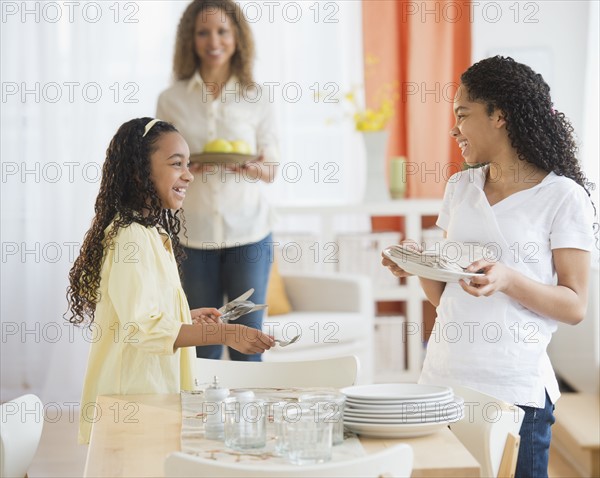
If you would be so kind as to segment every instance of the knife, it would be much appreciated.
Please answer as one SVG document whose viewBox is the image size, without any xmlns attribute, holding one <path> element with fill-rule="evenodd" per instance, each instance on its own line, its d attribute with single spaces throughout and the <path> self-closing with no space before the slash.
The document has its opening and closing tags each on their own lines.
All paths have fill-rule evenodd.
<svg viewBox="0 0 600 478">
<path fill-rule="evenodd" d="M 225 305 L 218 309 L 222 314 L 230 310 L 234 306 L 236 302 L 242 301 L 247 299 L 253 294 L 254 290 L 254 288 L 252 288 L 247 291 L 235 299 L 225 304 Z"/>
</svg>

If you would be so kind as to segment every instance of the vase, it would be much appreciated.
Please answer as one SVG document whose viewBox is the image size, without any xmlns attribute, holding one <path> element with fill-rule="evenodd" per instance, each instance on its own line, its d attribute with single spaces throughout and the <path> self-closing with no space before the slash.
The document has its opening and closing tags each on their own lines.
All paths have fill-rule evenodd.
<svg viewBox="0 0 600 478">
<path fill-rule="evenodd" d="M 405 198 L 407 181 L 406 174 L 406 157 L 401 156 L 390 159 L 389 189 L 392 199 L 400 199 Z"/>
<path fill-rule="evenodd" d="M 390 197 L 386 174 L 386 155 L 388 131 L 375 131 L 371 132 L 362 132 L 366 153 L 366 185 L 364 198 L 364 202 L 371 203 L 388 201 Z"/>
</svg>

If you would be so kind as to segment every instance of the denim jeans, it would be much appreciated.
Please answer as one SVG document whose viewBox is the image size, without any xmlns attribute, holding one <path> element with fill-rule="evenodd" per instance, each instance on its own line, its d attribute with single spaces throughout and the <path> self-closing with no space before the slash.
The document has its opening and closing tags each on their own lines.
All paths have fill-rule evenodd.
<svg viewBox="0 0 600 478">
<path fill-rule="evenodd" d="M 554 407 L 546 392 L 546 400 L 544 408 L 537 408 L 525 406 L 520 406 L 525 412 L 525 416 L 520 431 L 520 446 L 515 476 L 515 478 L 548 478 L 548 472 L 549 449 L 551 440 L 551 426 L 555 423 L 555 418 L 553 414 Z"/>
<path fill-rule="evenodd" d="M 218 249 L 198 249 L 184 248 L 188 258 L 182 263 L 183 285 L 190 308 L 209 307 L 220 308 L 225 302 L 225 295 L 231 301 L 251 288 L 256 289 L 249 299 L 258 304 L 265 303 L 270 268 L 273 258 L 273 245 L 271 233 L 269 235 L 259 242 L 234 247 Z M 196 356 L 202 358 L 221 359 L 223 345 L 196 346 Z M 241 324 L 258 329 L 262 329 L 263 311 L 257 311 L 246 315 L 235 321 L 236 324 Z M 261 361 L 261 354 L 245 355 L 229 347 L 230 359 L 240 361 Z"/>
</svg>

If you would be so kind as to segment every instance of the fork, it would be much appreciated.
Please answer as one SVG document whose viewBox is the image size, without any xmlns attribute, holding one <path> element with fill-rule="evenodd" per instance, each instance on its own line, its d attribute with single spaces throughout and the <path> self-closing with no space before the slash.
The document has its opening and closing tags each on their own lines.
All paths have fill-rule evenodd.
<svg viewBox="0 0 600 478">
<path fill-rule="evenodd" d="M 285 347 L 298 341 L 301 336 L 301 334 L 296 335 L 296 336 L 289 340 L 274 339 L 275 342 L 281 347 Z"/>
</svg>

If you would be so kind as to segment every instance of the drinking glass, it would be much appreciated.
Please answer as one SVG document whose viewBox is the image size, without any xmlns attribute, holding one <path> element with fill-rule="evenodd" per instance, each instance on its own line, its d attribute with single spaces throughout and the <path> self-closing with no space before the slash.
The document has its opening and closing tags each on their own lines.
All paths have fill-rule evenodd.
<svg viewBox="0 0 600 478">
<path fill-rule="evenodd" d="M 225 417 L 224 440 L 226 446 L 233 449 L 242 451 L 252 449 L 263 448 L 266 444 L 266 428 L 267 414 L 266 403 L 264 400 L 252 399 L 248 400 L 243 397 L 231 397 L 224 400 Z"/>
<path fill-rule="evenodd" d="M 284 416 L 283 420 L 284 434 L 283 439 L 287 445 L 286 449 L 287 457 L 292 464 L 301 465 L 322 463 L 330 460 L 332 455 L 332 422 L 323 420 L 323 414 L 318 406 L 308 403 L 299 403 L 295 409 L 290 408 Z"/>
<path fill-rule="evenodd" d="M 287 457 L 287 447 L 288 445 L 286 437 L 286 422 L 290 414 L 295 413 L 299 408 L 297 400 L 282 400 L 271 403 L 273 416 L 273 420 L 275 439 L 275 454 L 283 457 Z"/>
<path fill-rule="evenodd" d="M 344 439 L 344 431 L 343 416 L 346 396 L 342 393 L 330 392 L 314 392 L 316 393 L 304 394 L 299 397 L 299 401 L 303 403 L 312 403 L 317 405 L 320 409 L 323 416 L 322 420 L 333 423 L 332 440 L 333 445 L 337 445 L 342 443 Z"/>
</svg>

